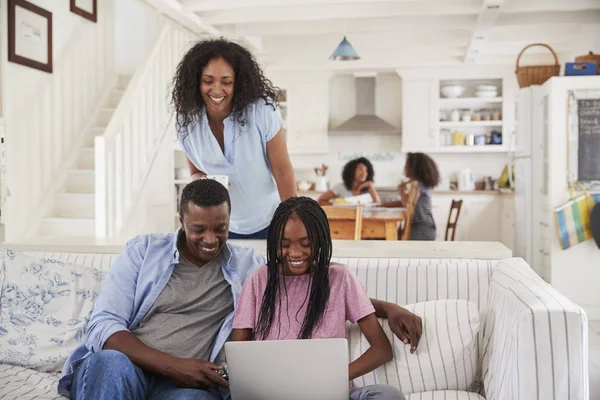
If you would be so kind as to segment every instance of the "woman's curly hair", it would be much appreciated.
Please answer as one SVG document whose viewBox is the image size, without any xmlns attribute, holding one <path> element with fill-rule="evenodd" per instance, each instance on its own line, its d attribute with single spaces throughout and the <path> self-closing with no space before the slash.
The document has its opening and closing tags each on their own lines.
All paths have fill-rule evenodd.
<svg viewBox="0 0 600 400">
<path fill-rule="evenodd" d="M 406 162 L 408 178 L 417 180 L 422 183 L 425 187 L 432 188 L 436 187 L 439 183 L 440 177 L 439 171 L 437 165 L 433 159 L 424 153 L 408 153 L 406 157 Z"/>
<path fill-rule="evenodd" d="M 231 65 L 235 73 L 234 82 L 234 93 L 232 101 L 233 108 L 232 113 L 234 120 L 242 126 L 246 123 L 244 113 L 247 106 L 262 98 L 275 109 L 278 96 L 280 92 L 279 88 L 275 87 L 270 80 L 266 78 L 256 60 L 248 50 L 240 45 L 224 39 L 221 38 L 201 41 L 194 45 L 184 56 L 177 68 L 176 74 L 173 79 L 172 104 L 177 117 L 177 128 L 178 134 L 187 135 L 187 126 L 200 119 L 205 111 L 205 103 L 202 97 L 200 89 L 202 72 L 211 60 L 221 58 Z"/>
<path fill-rule="evenodd" d="M 365 165 L 367 169 L 367 181 L 374 181 L 374 169 L 371 163 L 367 158 L 363 157 L 359 157 L 348 162 L 345 165 L 342 172 L 342 179 L 346 188 L 351 191 L 355 176 L 355 172 L 358 165 L 361 164 Z"/>
</svg>

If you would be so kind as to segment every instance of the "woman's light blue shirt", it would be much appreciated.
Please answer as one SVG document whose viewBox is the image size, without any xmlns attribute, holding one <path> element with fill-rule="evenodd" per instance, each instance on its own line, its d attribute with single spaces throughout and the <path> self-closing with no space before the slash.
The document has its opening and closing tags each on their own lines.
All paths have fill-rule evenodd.
<svg viewBox="0 0 600 400">
<path fill-rule="evenodd" d="M 281 201 L 267 155 L 266 145 L 280 130 L 284 123 L 279 111 L 262 99 L 246 107 L 244 125 L 240 125 L 231 115 L 224 120 L 224 154 L 211 130 L 205 112 L 200 120 L 188 126 L 187 136 L 179 135 L 178 139 L 188 158 L 198 170 L 209 175 L 228 175 L 230 184 L 229 191 L 232 207 L 229 231 L 241 234 L 250 234 L 260 231 L 269 225 L 275 210 Z"/>
</svg>

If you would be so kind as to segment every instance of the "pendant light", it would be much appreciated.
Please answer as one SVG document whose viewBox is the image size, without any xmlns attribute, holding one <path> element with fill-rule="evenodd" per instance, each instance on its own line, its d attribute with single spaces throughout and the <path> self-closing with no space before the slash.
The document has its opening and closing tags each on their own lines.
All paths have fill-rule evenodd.
<svg viewBox="0 0 600 400">
<path fill-rule="evenodd" d="M 360 57 L 346 38 L 345 34 L 342 40 L 333 53 L 329 58 L 331 60 L 340 61 L 359 60 Z M 346 21 L 344 21 L 344 32 L 346 32 Z"/>
</svg>

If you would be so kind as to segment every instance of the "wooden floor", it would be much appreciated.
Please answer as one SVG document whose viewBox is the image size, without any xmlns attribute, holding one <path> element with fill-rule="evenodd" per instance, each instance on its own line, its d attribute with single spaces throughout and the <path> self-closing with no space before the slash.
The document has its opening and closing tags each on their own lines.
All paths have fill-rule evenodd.
<svg viewBox="0 0 600 400">
<path fill-rule="evenodd" d="M 589 321 L 589 364 L 590 386 L 590 400 L 596 399 L 600 399 L 600 320 L 595 321 Z"/>
</svg>

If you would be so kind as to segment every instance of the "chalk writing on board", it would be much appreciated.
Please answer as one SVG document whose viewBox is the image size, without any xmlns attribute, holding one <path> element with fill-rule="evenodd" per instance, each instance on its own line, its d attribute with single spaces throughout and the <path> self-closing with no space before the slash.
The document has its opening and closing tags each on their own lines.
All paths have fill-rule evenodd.
<svg viewBox="0 0 600 400">
<path fill-rule="evenodd" d="M 600 99 L 580 99 L 578 102 L 578 137 L 579 141 L 578 150 L 578 180 L 583 181 L 600 180 Z"/>
</svg>

